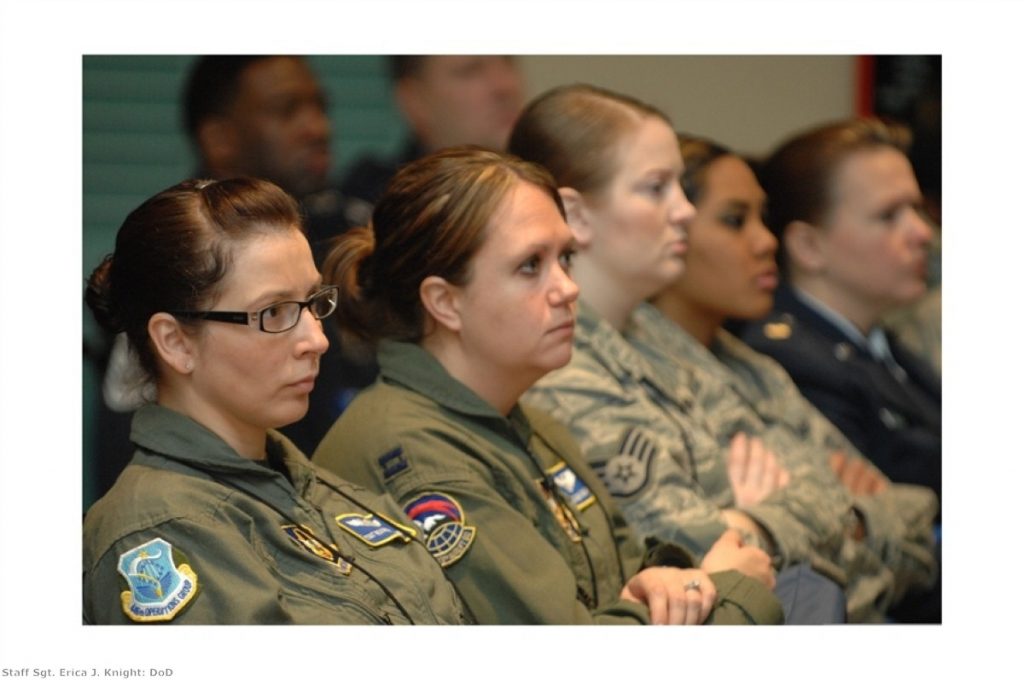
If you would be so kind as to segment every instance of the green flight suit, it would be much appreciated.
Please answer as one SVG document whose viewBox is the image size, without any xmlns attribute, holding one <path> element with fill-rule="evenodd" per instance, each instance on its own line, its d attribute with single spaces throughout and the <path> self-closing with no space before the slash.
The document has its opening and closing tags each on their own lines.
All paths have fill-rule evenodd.
<svg viewBox="0 0 1024 680">
<path fill-rule="evenodd" d="M 413 344 L 384 341 L 378 350 L 381 378 L 348 407 L 313 455 L 315 462 L 365 486 L 389 492 L 427 534 L 427 542 L 480 623 L 648 623 L 646 606 L 618 599 L 624 583 L 645 564 L 645 557 L 626 521 L 595 474 L 583 462 L 569 432 L 545 415 L 516 406 L 507 418 L 450 375 L 428 352 Z M 720 599 L 709 621 L 716 623 L 781 623 L 781 609 L 775 597 L 761 584 L 734 571 L 714 575 Z M 690 557 L 677 547 L 662 543 L 648 552 L 646 564 L 690 565 Z"/>
<path fill-rule="evenodd" d="M 186 416 L 155 404 L 139 408 L 132 422 L 132 439 L 139 449 L 112 489 L 89 510 L 83 526 L 83 618 L 86 623 L 109 624 L 139 622 L 263 624 L 305 623 L 332 624 L 411 623 L 430 624 L 471 622 L 456 592 L 392 500 L 366 491 L 314 466 L 285 438 L 272 430 L 267 437 L 268 466 L 241 457 L 218 436 Z"/>
</svg>

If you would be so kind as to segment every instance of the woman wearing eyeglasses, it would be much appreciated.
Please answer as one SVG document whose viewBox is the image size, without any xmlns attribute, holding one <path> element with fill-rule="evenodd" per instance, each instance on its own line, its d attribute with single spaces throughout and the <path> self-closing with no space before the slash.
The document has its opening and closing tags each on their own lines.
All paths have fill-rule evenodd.
<svg viewBox="0 0 1024 680">
<path fill-rule="evenodd" d="M 338 289 L 324 286 L 312 258 L 295 202 L 275 185 L 260 180 L 186 181 L 154 196 L 129 215 L 118 233 L 115 250 L 92 274 L 85 297 L 100 323 L 113 331 L 125 331 L 137 359 L 156 386 L 156 402 L 138 409 L 132 423 L 133 459 L 112 488 L 87 514 L 83 531 L 83 618 L 88 623 L 459 623 L 467 620 L 457 595 L 396 505 L 313 466 L 288 440 L 273 430 L 303 417 L 327 342 L 320 321 L 334 311 Z"/>
</svg>

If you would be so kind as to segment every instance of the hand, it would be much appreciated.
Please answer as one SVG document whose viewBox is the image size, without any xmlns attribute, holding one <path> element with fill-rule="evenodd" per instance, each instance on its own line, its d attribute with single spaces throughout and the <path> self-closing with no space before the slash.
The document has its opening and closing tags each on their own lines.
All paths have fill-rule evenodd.
<svg viewBox="0 0 1024 680">
<path fill-rule="evenodd" d="M 854 495 L 874 495 L 888 488 L 888 481 L 882 473 L 860 458 L 847 455 L 838 450 L 831 453 L 829 460 L 830 466 L 836 476 L 847 489 Z"/>
<path fill-rule="evenodd" d="M 790 482 L 790 475 L 778 462 L 774 453 L 765 447 L 761 439 L 756 437 L 748 437 L 745 433 L 739 432 L 731 440 L 727 464 L 728 474 L 738 508 L 747 508 L 758 504 L 775 491 L 784 487 Z"/>
<path fill-rule="evenodd" d="M 775 587 L 776 579 L 769 555 L 758 547 L 744 545 L 740 531 L 730 528 L 725 530 L 721 536 L 706 554 L 700 568 L 709 573 L 713 573 L 734 569 L 761 582 L 771 590 Z"/>
<path fill-rule="evenodd" d="M 706 572 L 696 569 L 681 569 L 674 567 L 649 567 L 634 575 L 626 584 L 620 594 L 620 599 L 646 604 L 648 608 L 651 622 L 656 625 L 675 624 L 695 625 L 703 623 L 710 613 L 717 596 L 717 590 Z M 699 589 L 686 589 L 686 585 L 694 581 L 699 581 Z"/>
</svg>

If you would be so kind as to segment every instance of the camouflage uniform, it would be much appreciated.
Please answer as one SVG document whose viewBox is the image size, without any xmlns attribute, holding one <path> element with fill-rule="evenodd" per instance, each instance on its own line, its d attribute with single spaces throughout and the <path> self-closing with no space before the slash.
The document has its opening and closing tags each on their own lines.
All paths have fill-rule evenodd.
<svg viewBox="0 0 1024 680">
<path fill-rule="evenodd" d="M 584 303 L 580 305 L 571 364 L 544 377 L 523 397 L 526 402 L 555 416 L 569 427 L 580 443 L 589 463 L 599 472 L 637 531 L 679 543 L 702 556 L 727 527 L 720 510 L 736 505 L 725 464 L 727 441 L 721 441 L 676 365 L 654 366 Z M 842 493 L 820 467 L 801 462 L 792 466 L 790 485 L 745 511 L 764 528 L 773 541 L 773 557 L 777 568 L 808 561 L 838 582 L 845 582 L 845 572 L 835 561 L 855 519 Z"/>
<path fill-rule="evenodd" d="M 694 389 L 720 440 L 726 440 L 740 430 L 762 437 L 787 468 L 795 462 L 819 466 L 828 474 L 828 453 L 835 450 L 866 460 L 835 426 L 809 403 L 801 394 L 784 369 L 767 356 L 758 353 L 722 329 L 709 350 L 651 306 L 643 305 L 634 313 L 626 334 L 632 344 L 654 363 L 674 358 L 682 373 L 694 376 Z M 893 483 L 887 491 L 873 496 L 848 497 L 845 502 L 852 505 L 862 519 L 867 531 L 862 543 L 848 537 L 840 559 L 851 581 L 847 589 L 851 615 L 866 610 L 874 603 L 880 605 L 890 598 L 899 599 L 909 588 L 929 586 L 936 573 L 932 524 L 937 511 L 937 498 L 928 488 Z M 701 389 L 704 384 L 724 385 L 728 389 Z M 832 485 L 843 488 L 833 476 Z"/>
<path fill-rule="evenodd" d="M 139 449 L 112 489 L 90 509 L 83 526 L 83 618 L 86 623 L 170 622 L 176 624 L 276 624 L 471 623 L 453 587 L 412 528 L 396 522 L 402 512 L 391 499 L 354 486 L 315 466 L 283 436 L 271 431 L 266 442 L 270 467 L 241 457 L 218 436 L 186 416 L 155 404 L 139 408 L 132 421 L 132 439 Z"/>
<path fill-rule="evenodd" d="M 506 417 L 453 377 L 433 356 L 415 344 L 385 341 L 378 351 L 382 379 L 354 400 L 314 453 L 316 463 L 370 488 L 389 492 L 426 534 L 429 547 L 482 624 L 648 623 L 647 606 L 618 598 L 624 583 L 644 565 L 692 566 L 693 558 L 674 545 L 652 546 L 646 557 L 620 510 L 579 455 L 576 444 L 562 426 L 544 414 L 516 406 Z M 782 612 L 778 600 L 761 584 L 732 570 L 712 575 L 720 596 L 707 623 L 779 623 Z"/>
</svg>

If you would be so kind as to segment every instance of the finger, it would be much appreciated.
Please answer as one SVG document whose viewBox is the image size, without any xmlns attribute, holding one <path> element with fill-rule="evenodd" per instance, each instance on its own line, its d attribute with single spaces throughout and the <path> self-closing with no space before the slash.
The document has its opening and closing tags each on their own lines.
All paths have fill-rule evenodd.
<svg viewBox="0 0 1024 680">
<path fill-rule="evenodd" d="M 663 589 L 659 588 L 648 589 L 646 602 L 648 607 L 651 623 L 655 625 L 664 625 L 669 623 L 669 612 L 668 599 Z"/>
<path fill-rule="evenodd" d="M 732 546 L 742 546 L 743 541 L 743 537 L 740 531 L 732 527 L 728 527 L 720 536 L 716 543 L 722 542 L 721 543 Z"/>
<path fill-rule="evenodd" d="M 746 477 L 747 483 L 756 487 L 760 487 L 763 483 L 763 479 L 765 463 L 765 454 L 762 442 L 759 438 L 751 436 L 749 449 L 750 451 Z"/>
<path fill-rule="evenodd" d="M 681 602 L 681 610 L 682 616 L 681 623 L 684 625 L 698 625 L 701 621 L 701 615 L 703 603 L 703 593 L 699 590 L 689 590 L 682 595 Z"/>
<path fill-rule="evenodd" d="M 701 601 L 699 613 L 698 624 L 702 624 L 710 614 L 717 598 L 717 590 L 710 579 L 704 579 L 702 583 Z"/>
<path fill-rule="evenodd" d="M 736 484 L 741 485 L 745 483 L 747 475 L 747 469 L 750 451 L 747 437 L 744 432 L 739 432 L 733 438 L 730 443 L 729 461 L 729 476 Z"/>
</svg>

